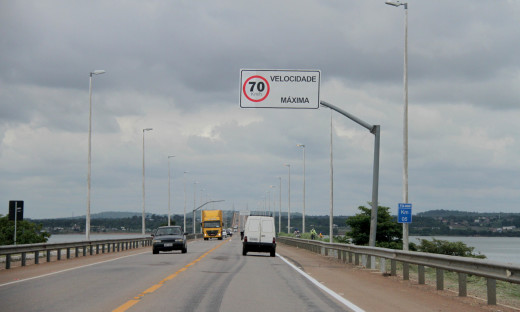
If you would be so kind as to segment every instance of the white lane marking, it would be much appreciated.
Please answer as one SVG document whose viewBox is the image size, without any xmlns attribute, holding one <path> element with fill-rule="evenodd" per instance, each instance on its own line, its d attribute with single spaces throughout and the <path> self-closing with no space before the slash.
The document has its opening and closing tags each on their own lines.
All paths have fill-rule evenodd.
<svg viewBox="0 0 520 312">
<path fill-rule="evenodd" d="M 2 284 L 0 284 L 0 287 L 18 283 L 31 280 L 40 278 L 57 274 L 82 268 L 83 268 L 113 261 L 125 258 L 142 254 L 150 252 L 148 251 L 140 253 L 124 256 L 117 258 L 112 259 L 94 263 L 89 264 L 77 267 L 67 269 L 59 271 L 41 275 L 24 279 L 10 282 Z"/>
<path fill-rule="evenodd" d="M 314 284 L 330 295 L 334 298 L 339 301 L 346 306 L 356 312 L 365 312 L 365 311 L 346 299 L 342 297 L 316 280 L 306 273 L 294 265 L 277 253 L 276 255 L 282 260 L 295 270 Z"/>
</svg>

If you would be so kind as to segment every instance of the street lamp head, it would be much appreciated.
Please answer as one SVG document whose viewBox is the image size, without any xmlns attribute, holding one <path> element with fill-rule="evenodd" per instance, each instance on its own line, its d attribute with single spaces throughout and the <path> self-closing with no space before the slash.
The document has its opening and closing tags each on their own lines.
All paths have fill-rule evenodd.
<svg viewBox="0 0 520 312">
<path fill-rule="evenodd" d="M 103 70 L 95 70 L 92 72 L 90 72 L 90 76 L 95 75 L 103 74 L 107 71 Z"/>
<path fill-rule="evenodd" d="M 303 144 L 297 144 L 297 147 L 301 147 L 305 148 L 305 145 Z"/>
<path fill-rule="evenodd" d="M 170 155 L 170 156 L 167 157 L 169 158 L 177 157 L 174 155 Z"/>
<path fill-rule="evenodd" d="M 148 131 L 150 131 L 154 129 L 152 128 L 145 128 L 144 127 L 143 132 Z"/>
<path fill-rule="evenodd" d="M 407 8 L 407 2 L 403 3 L 399 1 L 386 1 L 385 4 L 393 6 L 398 7 L 402 5 L 403 5 L 406 10 Z"/>
<path fill-rule="evenodd" d="M 284 164 L 284 166 L 290 167 L 290 164 Z"/>
</svg>

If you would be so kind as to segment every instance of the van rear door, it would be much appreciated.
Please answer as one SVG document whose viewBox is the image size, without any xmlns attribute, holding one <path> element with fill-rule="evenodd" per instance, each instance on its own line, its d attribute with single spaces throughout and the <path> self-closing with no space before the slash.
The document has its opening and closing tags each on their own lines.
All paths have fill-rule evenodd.
<svg viewBox="0 0 520 312">
<path fill-rule="evenodd" d="M 249 243 L 250 242 L 254 242 L 256 243 L 261 241 L 260 239 L 261 227 L 260 220 L 256 218 L 249 218 L 248 223 L 247 234 Z"/>
<path fill-rule="evenodd" d="M 260 242 L 265 243 L 272 243 L 273 236 L 274 232 L 273 223 L 272 219 L 268 218 L 261 220 L 261 229 Z"/>
</svg>

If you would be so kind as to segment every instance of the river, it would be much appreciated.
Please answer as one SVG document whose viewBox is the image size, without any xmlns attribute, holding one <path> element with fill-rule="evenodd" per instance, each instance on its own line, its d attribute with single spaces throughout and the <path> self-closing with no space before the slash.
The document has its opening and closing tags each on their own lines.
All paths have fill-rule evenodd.
<svg viewBox="0 0 520 312">
<path fill-rule="evenodd" d="M 486 256 L 488 260 L 519 265 L 520 265 L 520 237 L 464 237 L 442 236 L 435 236 L 436 239 L 450 241 L 450 242 L 461 241 L 470 247 L 474 247 L 474 253 L 476 254 L 480 253 Z M 432 237 L 426 236 L 409 236 L 409 242 L 418 244 L 419 243 L 418 239 L 432 239 Z"/>
</svg>

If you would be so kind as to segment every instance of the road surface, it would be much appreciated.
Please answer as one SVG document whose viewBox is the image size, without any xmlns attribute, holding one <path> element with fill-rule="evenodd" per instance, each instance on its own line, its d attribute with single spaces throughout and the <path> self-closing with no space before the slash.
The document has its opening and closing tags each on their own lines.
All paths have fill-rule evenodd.
<svg viewBox="0 0 520 312">
<path fill-rule="evenodd" d="M 277 249 L 278 257 L 269 257 L 268 253 L 249 253 L 245 257 L 241 255 L 241 242 L 238 236 L 223 241 L 213 240 L 209 241 L 197 240 L 188 242 L 188 254 L 182 254 L 178 251 L 153 255 L 149 247 L 122 252 L 84 257 L 58 262 L 44 263 L 0 271 L 0 302 L 2 311 L 227 311 L 381 311 L 515 311 L 501 306 L 487 306 L 484 302 L 470 298 L 460 298 L 454 293 L 435 291 L 432 287 L 383 276 L 379 273 L 362 269 L 299 249 L 279 244 Z"/>
</svg>

